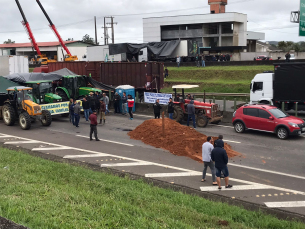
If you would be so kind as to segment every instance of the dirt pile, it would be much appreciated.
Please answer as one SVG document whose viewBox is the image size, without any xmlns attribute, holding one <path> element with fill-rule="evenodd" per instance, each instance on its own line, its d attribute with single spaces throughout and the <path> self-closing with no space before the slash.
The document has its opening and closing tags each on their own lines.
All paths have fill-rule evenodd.
<svg viewBox="0 0 305 229">
<path fill-rule="evenodd" d="M 127 134 L 133 139 L 140 140 L 147 144 L 151 145 L 157 148 L 161 148 L 169 151 L 173 154 L 179 156 L 186 156 L 191 158 L 197 161 L 202 162 L 202 144 L 206 142 L 207 136 L 198 132 L 190 127 L 183 126 L 176 122 L 172 120 L 165 118 L 165 137 L 163 137 L 162 126 L 162 119 L 156 120 L 158 119 L 147 120 L 140 125 L 134 130 Z M 227 153 L 229 158 L 237 156 L 241 156 L 241 154 L 233 150 L 232 150 L 231 146 L 225 143 L 225 149 Z M 214 140 L 218 139 L 215 136 Z"/>
</svg>

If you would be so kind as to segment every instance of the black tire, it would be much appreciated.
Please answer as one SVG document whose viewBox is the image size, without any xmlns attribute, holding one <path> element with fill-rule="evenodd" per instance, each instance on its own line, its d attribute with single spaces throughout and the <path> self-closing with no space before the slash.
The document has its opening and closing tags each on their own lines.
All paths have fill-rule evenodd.
<svg viewBox="0 0 305 229">
<path fill-rule="evenodd" d="M 184 117 L 184 113 L 182 108 L 180 106 L 176 105 L 174 105 L 174 107 L 173 120 L 175 120 L 177 122 L 181 123 Z"/>
<path fill-rule="evenodd" d="M 237 122 L 234 124 L 234 128 L 237 133 L 243 133 L 245 130 L 245 125 L 241 122 L 237 121 L 239 122 Z"/>
<path fill-rule="evenodd" d="M 287 128 L 283 127 L 279 127 L 276 132 L 278 138 L 282 140 L 284 140 L 288 138 L 289 134 L 289 132 Z"/>
<path fill-rule="evenodd" d="M 30 115 L 26 112 L 22 112 L 19 116 L 19 123 L 20 127 L 24 130 L 29 130 L 31 127 L 31 119 Z"/>
<path fill-rule="evenodd" d="M 5 104 L 2 109 L 2 114 L 4 122 L 7 126 L 11 126 L 15 124 L 16 116 L 15 110 L 14 109 L 11 105 L 7 104 Z"/>
<path fill-rule="evenodd" d="M 52 122 L 52 118 L 51 113 L 47 110 L 42 110 L 42 113 L 41 122 L 43 126 L 50 126 Z"/>
<path fill-rule="evenodd" d="M 203 128 L 207 126 L 208 124 L 208 120 L 206 116 L 200 115 L 201 116 L 197 116 L 196 122 L 198 127 L 202 127 Z"/>
<path fill-rule="evenodd" d="M 58 90 L 56 91 L 61 98 L 62 98 L 62 102 L 69 101 L 69 99 L 66 93 L 62 90 Z"/>
</svg>

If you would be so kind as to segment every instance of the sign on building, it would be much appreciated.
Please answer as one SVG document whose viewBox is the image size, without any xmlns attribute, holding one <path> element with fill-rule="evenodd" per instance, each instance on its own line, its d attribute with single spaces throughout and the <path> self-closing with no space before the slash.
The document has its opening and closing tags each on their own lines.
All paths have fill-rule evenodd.
<svg viewBox="0 0 305 229">
<path fill-rule="evenodd" d="M 305 0 L 300 0 L 300 10 L 299 21 L 300 19 L 299 26 L 299 36 L 305 36 Z"/>
</svg>

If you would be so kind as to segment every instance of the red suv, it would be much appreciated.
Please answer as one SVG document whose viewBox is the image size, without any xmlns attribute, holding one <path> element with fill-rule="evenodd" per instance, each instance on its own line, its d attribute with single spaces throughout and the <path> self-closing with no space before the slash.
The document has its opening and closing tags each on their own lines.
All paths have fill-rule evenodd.
<svg viewBox="0 0 305 229">
<path fill-rule="evenodd" d="M 305 123 L 302 119 L 292 116 L 286 114 L 276 107 L 268 105 L 245 105 L 234 112 L 232 121 L 234 128 L 237 133 L 241 133 L 248 129 L 274 133 L 281 139 L 286 139 L 290 135 L 300 135 L 305 133 Z"/>
</svg>

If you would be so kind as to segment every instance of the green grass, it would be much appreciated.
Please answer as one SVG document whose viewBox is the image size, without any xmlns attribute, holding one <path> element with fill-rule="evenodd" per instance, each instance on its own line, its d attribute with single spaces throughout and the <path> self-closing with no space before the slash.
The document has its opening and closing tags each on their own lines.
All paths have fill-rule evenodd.
<svg viewBox="0 0 305 229">
<path fill-rule="evenodd" d="M 273 66 L 265 65 L 267 66 L 215 66 L 203 68 L 191 67 L 169 67 L 169 77 L 165 81 L 165 87 L 162 92 L 172 92 L 171 86 L 175 84 L 197 84 L 201 87 L 194 89 L 187 91 L 189 92 L 203 92 L 204 89 L 207 92 L 230 93 L 249 93 L 249 86 L 251 81 L 255 75 L 264 71 L 273 71 Z"/>
<path fill-rule="evenodd" d="M 245 228 L 298 229 L 305 228 L 304 224 L 297 222 L 279 220 L 271 216 L 258 212 L 253 212 L 237 207 L 217 202 L 212 202 L 202 198 L 156 187 L 147 184 L 140 180 L 132 180 L 94 171 L 81 167 L 58 163 L 31 156 L 21 152 L 0 148 L 0 215 L 33 229 L 38 228 L 48 229 L 61 228 L 78 228 L 82 229 L 89 228 L 198 228 Z M 229 226 L 219 226 L 219 220 L 228 220 Z M 3 168 L 9 165 L 9 169 Z"/>
</svg>

